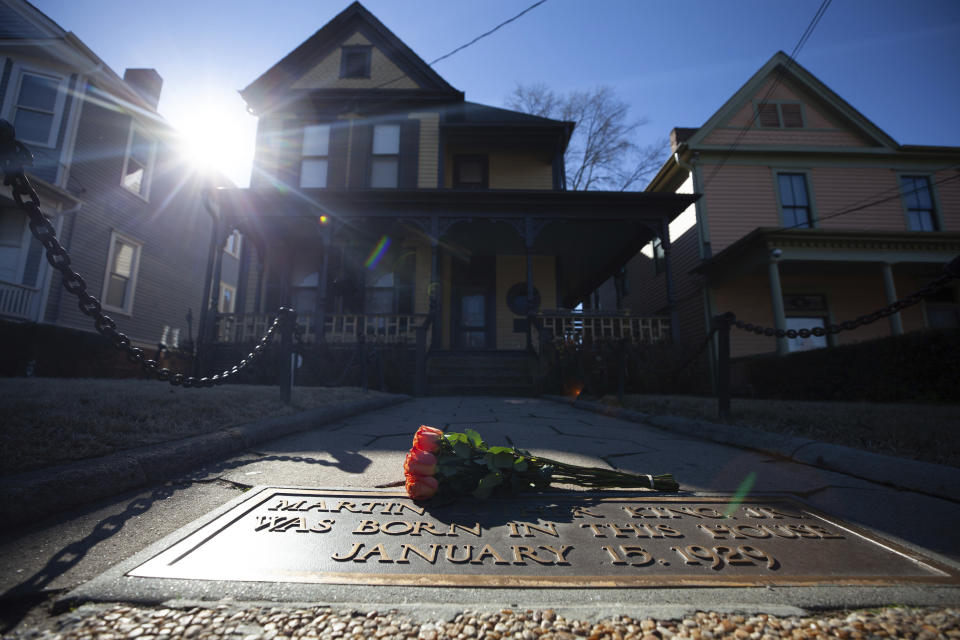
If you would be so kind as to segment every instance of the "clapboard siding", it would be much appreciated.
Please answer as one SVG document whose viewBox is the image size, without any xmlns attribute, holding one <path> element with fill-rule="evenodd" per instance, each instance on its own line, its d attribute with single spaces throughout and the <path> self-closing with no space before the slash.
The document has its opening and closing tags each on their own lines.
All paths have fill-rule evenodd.
<svg viewBox="0 0 960 640">
<path fill-rule="evenodd" d="M 810 172 L 810 190 L 816 206 L 817 226 L 826 229 L 858 229 L 867 228 L 878 231 L 906 231 L 906 221 L 900 197 L 896 197 L 886 202 L 879 202 L 862 210 L 849 212 L 852 208 L 884 198 L 897 195 L 899 187 L 898 174 L 891 169 L 876 168 L 814 167 Z"/>
<path fill-rule="evenodd" d="M 933 185 L 936 201 L 940 208 L 940 215 L 943 225 L 942 231 L 956 232 L 960 230 L 960 173 L 954 170 L 937 172 L 931 178 L 932 183 L 942 183 Z"/>
<path fill-rule="evenodd" d="M 82 274 L 91 293 L 101 299 L 112 231 L 120 233 L 142 244 L 132 312 L 128 315 L 110 311 L 120 329 L 134 341 L 146 345 L 156 345 L 166 327 L 179 328 L 181 339 L 187 338 L 186 314 L 188 309 L 199 319 L 207 253 L 212 225 L 201 199 L 203 185 L 178 158 L 164 131 L 156 131 L 157 147 L 148 202 L 121 186 L 121 176 L 131 120 L 130 116 L 90 102 L 83 102 L 68 189 L 83 194 L 83 204 L 68 247 L 76 270 Z M 90 320 L 81 314 L 72 296 L 61 296 L 47 314 L 61 324 L 87 330 L 93 329 Z M 53 285 L 59 287 L 59 275 Z"/>
<path fill-rule="evenodd" d="M 741 237 L 757 227 L 764 226 L 770 227 L 779 226 L 779 216 L 772 174 L 770 167 L 737 165 L 731 160 L 714 174 L 714 165 L 704 165 L 704 175 L 713 177 L 704 193 L 713 253 L 718 253 Z"/>
</svg>

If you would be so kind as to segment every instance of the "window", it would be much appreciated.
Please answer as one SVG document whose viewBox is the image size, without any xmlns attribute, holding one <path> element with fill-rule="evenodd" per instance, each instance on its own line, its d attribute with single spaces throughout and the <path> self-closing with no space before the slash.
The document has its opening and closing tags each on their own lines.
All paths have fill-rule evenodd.
<svg viewBox="0 0 960 640">
<path fill-rule="evenodd" d="M 50 147 L 55 146 L 64 103 L 65 92 L 61 89 L 65 79 L 58 76 L 23 70 L 19 73 L 18 84 L 11 107 L 11 118 L 17 133 L 17 138 L 24 142 Z"/>
<path fill-rule="evenodd" d="M 825 328 L 827 323 L 828 312 L 826 296 L 817 294 L 793 294 L 784 296 L 784 310 L 787 315 L 785 327 L 788 330 L 812 329 L 816 327 Z M 805 338 L 799 336 L 795 338 L 787 338 L 788 352 L 803 351 L 827 347 L 828 343 L 827 337 L 811 335 Z"/>
<path fill-rule="evenodd" d="M 372 47 L 368 46 L 346 46 L 341 48 L 341 57 L 340 78 L 370 78 L 370 69 L 371 53 Z"/>
<path fill-rule="evenodd" d="M 811 209 L 808 194 L 805 174 L 787 173 L 779 173 L 777 177 L 780 201 L 781 215 L 781 222 L 784 228 L 812 228 Z"/>
<path fill-rule="evenodd" d="M 300 186 L 306 188 L 325 188 L 327 184 L 329 152 L 330 125 L 318 125 L 306 126 L 303 132 L 301 173 L 300 180 Z"/>
<path fill-rule="evenodd" d="M 654 275 L 657 275 L 665 271 L 666 267 L 666 261 L 665 252 L 660 238 L 659 237 L 652 240 L 653 257 L 654 271 Z"/>
<path fill-rule="evenodd" d="M 453 184 L 454 188 L 478 189 L 484 189 L 488 188 L 488 159 L 486 156 L 474 155 L 459 155 L 454 157 L 453 161 L 454 165 L 453 170 Z"/>
<path fill-rule="evenodd" d="M 382 124 L 374 126 L 371 165 L 370 186 L 374 188 L 394 188 L 398 187 L 399 164 L 400 124 Z"/>
<path fill-rule="evenodd" d="M 155 144 L 138 125 L 132 123 L 127 148 L 122 177 L 122 183 L 124 187 L 143 198 L 148 199 L 155 149 Z"/>
<path fill-rule="evenodd" d="M 242 237 L 241 233 L 237 230 L 233 230 L 229 237 L 227 239 L 224 246 L 224 252 L 234 257 L 239 258 L 240 254 L 241 241 Z"/>
<path fill-rule="evenodd" d="M 236 289 L 234 286 L 221 282 L 220 285 L 220 295 L 218 303 L 218 311 L 221 313 L 235 313 L 236 295 Z"/>
<path fill-rule="evenodd" d="M 925 176 L 901 176 L 900 181 L 902 196 L 907 215 L 907 226 L 910 231 L 936 231 L 937 227 L 934 207 L 929 178 Z"/>
<path fill-rule="evenodd" d="M 141 245 L 114 232 L 111 236 L 111 242 L 102 297 L 104 307 L 112 310 L 131 314 L 140 256 Z"/>
<path fill-rule="evenodd" d="M 804 128 L 803 112 L 801 103 L 779 102 L 761 102 L 756 104 L 757 120 L 762 128 Z"/>
</svg>

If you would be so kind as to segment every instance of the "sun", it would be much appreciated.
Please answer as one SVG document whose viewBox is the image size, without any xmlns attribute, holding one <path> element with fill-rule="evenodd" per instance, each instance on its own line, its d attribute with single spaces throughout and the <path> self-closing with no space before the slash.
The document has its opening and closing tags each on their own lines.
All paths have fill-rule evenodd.
<svg viewBox="0 0 960 640">
<path fill-rule="evenodd" d="M 254 151 L 256 132 L 256 119 L 239 106 L 232 102 L 227 103 L 208 101 L 177 114 L 176 119 L 170 116 L 171 122 L 180 135 L 180 151 L 183 159 L 197 171 L 204 172 L 217 171 L 232 181 L 236 186 L 245 187 L 249 180 Z"/>
</svg>

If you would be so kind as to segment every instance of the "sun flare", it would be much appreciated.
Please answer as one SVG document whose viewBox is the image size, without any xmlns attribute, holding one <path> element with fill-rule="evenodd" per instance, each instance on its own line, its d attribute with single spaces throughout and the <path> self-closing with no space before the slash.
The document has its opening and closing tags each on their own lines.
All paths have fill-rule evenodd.
<svg viewBox="0 0 960 640">
<path fill-rule="evenodd" d="M 198 107 L 182 115 L 173 123 L 180 134 L 180 149 L 183 159 L 199 171 L 218 171 L 238 186 L 246 186 L 249 179 L 255 143 L 256 120 L 241 109 L 231 106 L 207 104 Z"/>
</svg>

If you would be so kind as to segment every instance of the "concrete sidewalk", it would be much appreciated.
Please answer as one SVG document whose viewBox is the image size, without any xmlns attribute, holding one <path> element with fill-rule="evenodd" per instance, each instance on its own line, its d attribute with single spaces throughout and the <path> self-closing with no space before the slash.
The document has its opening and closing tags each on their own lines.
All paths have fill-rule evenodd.
<svg viewBox="0 0 960 640">
<path fill-rule="evenodd" d="M 734 494 L 750 479 L 752 494 L 782 493 L 911 548 L 927 549 L 947 562 L 960 560 L 960 504 L 956 501 L 900 489 L 756 451 L 726 445 L 542 399 L 478 397 L 423 398 L 333 420 L 323 426 L 248 446 L 229 457 L 203 464 L 166 482 L 161 482 L 13 530 L 8 527 L 0 544 L 0 590 L 7 597 L 34 598 L 41 593 L 69 593 L 70 604 L 86 601 L 159 603 L 177 599 L 300 602 L 398 608 L 415 613 L 510 606 L 558 607 L 592 617 L 646 611 L 686 611 L 709 608 L 785 612 L 809 608 L 872 606 L 889 603 L 948 605 L 960 604 L 960 588 L 930 585 L 889 587 L 630 589 L 593 590 L 588 602 L 577 589 L 446 589 L 210 582 L 128 578 L 125 573 L 169 544 L 180 527 L 205 518 L 254 486 L 373 488 L 402 479 L 402 462 L 417 426 L 427 424 L 456 431 L 475 427 L 490 444 L 512 443 L 533 453 L 580 464 L 607 466 L 642 473 L 673 472 L 684 491 L 711 494 Z"/>
</svg>

